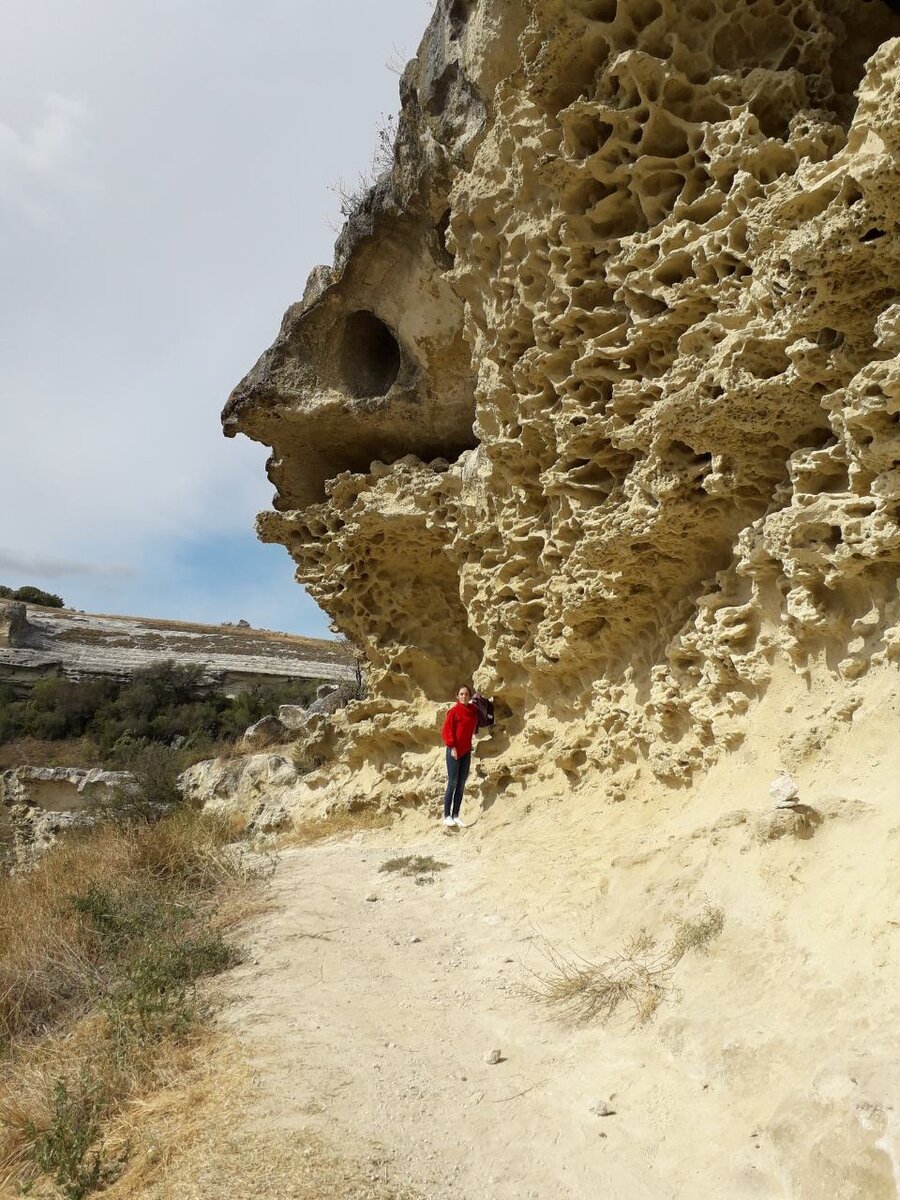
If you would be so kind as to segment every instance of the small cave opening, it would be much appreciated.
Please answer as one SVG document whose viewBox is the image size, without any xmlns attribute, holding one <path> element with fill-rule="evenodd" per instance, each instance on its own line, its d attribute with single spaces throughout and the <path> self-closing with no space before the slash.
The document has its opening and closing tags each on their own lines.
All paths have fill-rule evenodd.
<svg viewBox="0 0 900 1200">
<path fill-rule="evenodd" d="M 438 248 L 439 260 L 445 267 L 449 268 L 454 266 L 455 256 L 449 249 L 447 245 L 447 238 L 450 228 L 451 210 L 448 208 L 441 217 L 436 228 Z"/>
<path fill-rule="evenodd" d="M 388 326 L 371 311 L 360 310 L 350 314 L 345 321 L 340 352 L 340 368 L 343 379 L 352 396 L 361 399 L 386 395 L 399 375 L 402 357 L 399 342 Z"/>
<path fill-rule="evenodd" d="M 465 26 L 468 19 L 468 4 L 467 0 L 453 0 L 448 11 L 451 38 L 456 40 L 460 36 Z"/>
<path fill-rule="evenodd" d="M 830 65 L 835 91 L 835 109 L 847 129 L 856 111 L 859 86 L 865 75 L 867 61 L 880 45 L 900 34 L 900 0 L 864 0 L 868 11 L 862 19 L 846 24 L 845 35 L 836 39 Z"/>
</svg>

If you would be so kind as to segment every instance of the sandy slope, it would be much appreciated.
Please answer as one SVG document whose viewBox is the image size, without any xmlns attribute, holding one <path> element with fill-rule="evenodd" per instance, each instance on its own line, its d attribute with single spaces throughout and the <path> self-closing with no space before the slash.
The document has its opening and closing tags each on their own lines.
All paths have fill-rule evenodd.
<svg viewBox="0 0 900 1200">
<path fill-rule="evenodd" d="M 433 1200 L 562 1200 L 721 1197 L 883 1200 L 899 1195 L 900 1065 L 896 1038 L 900 973 L 898 749 L 893 675 L 887 675 L 858 708 L 829 708 L 826 696 L 772 690 L 742 748 L 692 791 L 638 790 L 620 804 L 585 788 L 578 797 L 504 796 L 457 835 L 412 812 L 384 833 L 285 852 L 273 882 L 275 907 L 251 933 L 251 958 L 228 980 L 224 1022 L 238 1037 L 256 1072 L 233 1119 L 246 1134 L 276 1136 L 300 1158 L 311 1135 L 358 1163 L 384 1187 L 407 1185 Z M 675 968 L 663 1003 L 649 1024 L 575 1027 L 547 1013 L 524 989 L 547 966 L 546 947 L 601 958 L 643 928 L 665 945 L 680 919 L 697 915 L 706 898 L 724 910 L 726 927 L 705 954 L 687 954 Z M 814 817 L 804 836 L 772 837 L 768 783 L 783 763 L 793 768 Z M 450 864 L 428 885 L 378 871 L 396 853 L 429 853 Z M 311 1195 L 272 1182 L 249 1196 Z M 613 1115 L 591 1112 L 594 1100 L 609 1102 Z M 494 1047 L 504 1052 L 497 1066 L 483 1060 Z M 350 1184 L 335 1196 L 369 1195 Z M 189 1196 L 213 1197 L 194 1181 Z"/>
</svg>

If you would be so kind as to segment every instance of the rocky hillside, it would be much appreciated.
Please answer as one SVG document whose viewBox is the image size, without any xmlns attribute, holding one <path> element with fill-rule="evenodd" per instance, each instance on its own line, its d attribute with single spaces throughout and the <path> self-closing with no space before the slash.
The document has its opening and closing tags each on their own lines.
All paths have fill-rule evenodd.
<svg viewBox="0 0 900 1200">
<path fill-rule="evenodd" d="M 567 791 L 588 779 L 625 792 L 642 775 L 681 787 L 744 739 L 750 714 L 778 671 L 834 687 L 833 712 L 847 711 L 867 674 L 896 671 L 900 631 L 897 465 L 900 460 L 900 250 L 897 179 L 900 16 L 880 0 L 786 0 L 782 3 L 640 0 L 441 0 L 419 52 L 405 72 L 394 167 L 362 202 L 338 241 L 334 266 L 318 268 L 269 349 L 231 395 L 223 427 L 270 445 L 276 511 L 260 516 L 260 536 L 287 546 L 312 594 L 368 658 L 371 699 L 350 726 L 335 725 L 320 749 L 376 768 L 359 791 L 415 799 L 430 768 L 438 707 L 466 677 L 497 698 L 504 720 L 483 752 L 482 779 L 491 795 L 540 780 Z"/>
<path fill-rule="evenodd" d="M 210 626 L 137 617 L 104 616 L 61 609 L 29 608 L 18 602 L 0 601 L 0 681 L 26 690 L 35 679 L 58 674 L 74 680 L 106 675 L 125 680 L 136 670 L 167 659 L 181 665 L 200 665 L 205 675 L 230 691 L 270 679 L 316 679 L 339 680 L 352 678 L 355 672 L 341 643 L 237 626 Z"/>
</svg>

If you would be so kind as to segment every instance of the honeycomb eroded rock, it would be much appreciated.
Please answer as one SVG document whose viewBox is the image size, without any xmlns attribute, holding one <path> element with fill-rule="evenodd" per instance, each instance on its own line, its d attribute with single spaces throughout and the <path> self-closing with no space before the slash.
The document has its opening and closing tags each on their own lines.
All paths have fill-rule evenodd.
<svg viewBox="0 0 900 1200">
<path fill-rule="evenodd" d="M 900 122 L 900 16 L 876 0 L 531 0 L 512 17 L 504 0 L 442 0 L 401 86 L 403 106 L 393 164 L 347 223 L 332 268 L 318 268 L 271 348 L 232 394 L 224 426 L 270 445 L 275 510 L 260 517 L 260 536 L 287 546 L 309 591 L 367 657 L 370 697 L 313 735 L 353 771 L 359 796 L 414 802 L 430 793 L 438 707 L 467 676 L 498 700 L 501 719 L 481 757 L 485 796 L 537 773 L 573 786 L 589 774 L 650 768 L 661 780 L 680 784 L 742 738 L 748 712 L 776 669 L 829 671 L 843 683 L 900 655 L 900 254 L 897 158 Z"/>
</svg>

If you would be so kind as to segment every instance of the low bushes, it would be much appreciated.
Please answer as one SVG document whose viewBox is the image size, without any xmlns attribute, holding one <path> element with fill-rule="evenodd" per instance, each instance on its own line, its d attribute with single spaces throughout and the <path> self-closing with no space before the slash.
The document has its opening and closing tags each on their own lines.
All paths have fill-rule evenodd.
<svg viewBox="0 0 900 1200">
<path fill-rule="evenodd" d="M 416 883 L 434 882 L 436 873 L 447 868 L 450 865 L 431 856 L 413 855 L 405 855 L 388 859 L 379 868 L 380 873 L 395 873 L 407 877 L 414 878 Z"/>
<path fill-rule="evenodd" d="M 0 585 L 0 599 L 9 599 L 33 604 L 46 607 L 64 608 L 64 600 L 59 596 L 45 591 L 32 585 L 27 585 L 14 589 L 5 585 Z"/>
<path fill-rule="evenodd" d="M 186 751 L 209 742 L 235 741 L 247 727 L 283 704 L 307 704 L 314 698 L 318 681 L 274 682 L 254 687 L 230 698 L 205 683 L 201 668 L 164 662 L 139 670 L 125 684 L 112 679 L 94 679 L 77 682 L 59 678 L 38 680 L 27 699 L 19 699 L 10 685 L 0 685 L 0 744 L 32 739 L 45 743 L 81 739 L 89 744 L 82 749 L 111 769 L 122 765 L 130 742 L 183 743 Z"/>
</svg>

